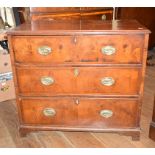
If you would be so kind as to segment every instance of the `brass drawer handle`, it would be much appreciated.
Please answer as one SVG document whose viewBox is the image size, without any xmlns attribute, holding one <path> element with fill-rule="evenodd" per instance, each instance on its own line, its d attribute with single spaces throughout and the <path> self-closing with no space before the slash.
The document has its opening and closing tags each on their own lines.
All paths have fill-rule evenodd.
<svg viewBox="0 0 155 155">
<path fill-rule="evenodd" d="M 46 108 L 43 110 L 43 114 L 48 117 L 52 117 L 56 115 L 56 111 L 52 108 Z"/>
<path fill-rule="evenodd" d="M 101 50 L 102 54 L 108 55 L 112 55 L 116 53 L 116 49 L 112 46 L 104 46 L 106 47 L 102 47 Z"/>
<path fill-rule="evenodd" d="M 44 85 L 48 85 L 46 86 L 53 84 L 54 83 L 54 79 L 52 77 L 44 76 L 45 77 L 41 77 L 41 83 Z"/>
<path fill-rule="evenodd" d="M 52 49 L 50 47 L 46 46 L 42 46 L 38 48 L 38 53 L 41 55 L 47 56 L 48 55 L 52 52 Z"/>
<path fill-rule="evenodd" d="M 105 117 L 103 118 L 107 118 L 112 117 L 113 113 L 111 110 L 101 110 L 100 112 L 100 116 Z"/>
<path fill-rule="evenodd" d="M 111 77 L 105 77 L 101 79 L 101 84 L 105 86 L 112 86 L 115 82 L 115 80 Z"/>
</svg>

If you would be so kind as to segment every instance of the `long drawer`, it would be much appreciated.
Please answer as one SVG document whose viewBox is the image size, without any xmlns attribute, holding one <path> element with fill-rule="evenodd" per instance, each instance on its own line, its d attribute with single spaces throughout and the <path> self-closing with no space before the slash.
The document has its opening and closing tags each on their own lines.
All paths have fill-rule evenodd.
<svg viewBox="0 0 155 155">
<path fill-rule="evenodd" d="M 60 67 L 48 67 L 50 68 L 42 67 L 18 67 L 16 68 L 19 91 L 19 93 L 23 95 L 42 96 L 68 95 L 139 95 L 140 84 L 141 72 L 141 68 L 131 68 L 97 67 Z"/>
<path fill-rule="evenodd" d="M 132 64 L 132 63 L 136 64 L 142 62 L 142 55 L 144 36 L 142 35 L 92 35 L 90 36 L 86 35 L 80 36 L 81 35 L 77 36 L 16 36 L 12 38 L 13 49 L 15 56 L 15 62 L 32 63 L 53 64 L 57 64 L 61 63 L 70 64 L 76 63 L 85 64 L 108 64 L 127 63 Z"/>
<path fill-rule="evenodd" d="M 138 126 L 138 120 L 137 120 L 139 112 L 139 105 L 137 100 L 133 99 L 114 99 L 92 98 L 52 98 L 48 99 L 44 98 L 39 99 L 35 98 L 34 99 L 30 98 L 32 99 L 22 99 L 20 103 L 20 106 L 22 114 L 22 120 L 24 124 L 40 125 L 63 126 L 83 127 L 102 128 L 130 128 L 134 127 L 134 128 Z"/>
</svg>

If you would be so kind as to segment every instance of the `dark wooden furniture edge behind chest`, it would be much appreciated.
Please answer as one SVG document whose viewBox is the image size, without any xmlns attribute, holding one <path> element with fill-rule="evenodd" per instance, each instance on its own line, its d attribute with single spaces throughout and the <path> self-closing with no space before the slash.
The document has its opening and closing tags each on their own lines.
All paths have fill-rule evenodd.
<svg viewBox="0 0 155 155">
<path fill-rule="evenodd" d="M 80 20 L 78 19 L 86 20 L 84 19 L 99 20 L 111 20 L 113 16 L 113 8 L 107 7 L 32 7 L 31 6 L 30 11 L 31 20 L 35 21 L 38 20 L 54 20 L 59 19 L 63 20 L 70 19 L 75 19 Z"/>
</svg>

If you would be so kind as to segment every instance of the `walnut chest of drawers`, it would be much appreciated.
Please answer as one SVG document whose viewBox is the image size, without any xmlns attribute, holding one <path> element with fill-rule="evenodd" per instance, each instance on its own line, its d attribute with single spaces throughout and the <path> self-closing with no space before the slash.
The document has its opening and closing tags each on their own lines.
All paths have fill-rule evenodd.
<svg viewBox="0 0 155 155">
<path fill-rule="evenodd" d="M 19 130 L 22 136 L 31 131 L 45 130 L 80 131 L 107 132 L 115 132 L 121 134 L 130 135 L 134 140 L 139 139 L 140 133 L 140 117 L 144 83 L 145 67 L 147 52 L 148 38 L 150 32 L 136 21 L 132 20 L 120 21 L 115 21 L 72 20 L 68 21 L 34 22 L 24 24 L 8 32 L 9 46 L 11 55 L 16 93 L 16 97 L 20 123 Z"/>
</svg>

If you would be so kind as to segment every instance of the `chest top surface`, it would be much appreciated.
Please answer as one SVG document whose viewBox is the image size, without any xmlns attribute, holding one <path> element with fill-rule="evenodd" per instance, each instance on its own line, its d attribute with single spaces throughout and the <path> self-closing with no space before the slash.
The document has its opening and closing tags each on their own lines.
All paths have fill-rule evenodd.
<svg viewBox="0 0 155 155">
<path fill-rule="evenodd" d="M 150 33 L 150 31 L 145 27 L 135 20 L 115 20 L 111 21 L 91 20 L 54 20 L 52 21 L 37 21 L 26 23 L 23 24 L 15 28 L 8 31 L 8 34 L 15 35 L 63 35 L 88 34 L 122 34 L 135 33 L 139 34 L 144 33 Z"/>
</svg>

